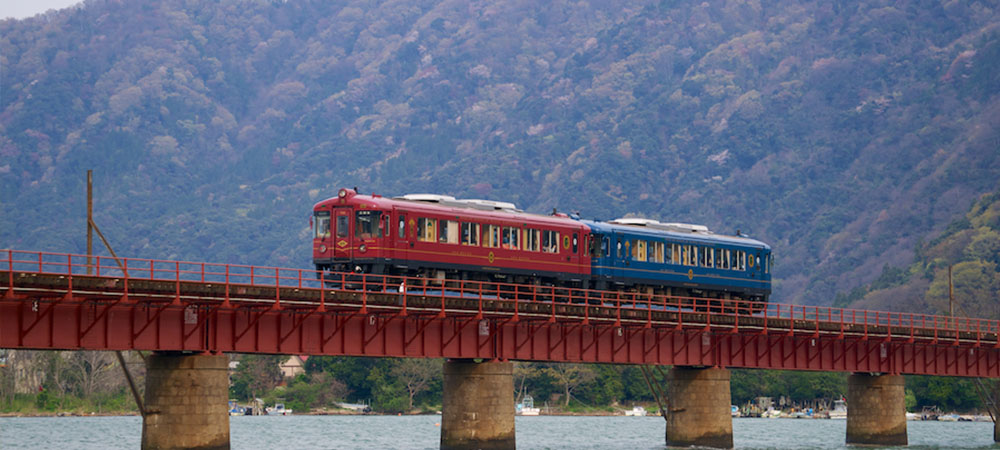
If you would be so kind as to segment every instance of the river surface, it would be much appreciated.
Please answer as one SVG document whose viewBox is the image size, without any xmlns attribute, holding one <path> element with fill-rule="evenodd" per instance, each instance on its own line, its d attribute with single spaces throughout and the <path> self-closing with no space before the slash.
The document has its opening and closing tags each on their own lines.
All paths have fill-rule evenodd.
<svg viewBox="0 0 1000 450">
<path fill-rule="evenodd" d="M 230 418 L 232 449 L 339 449 L 343 448 L 402 449 L 438 449 L 440 416 L 243 416 Z M 541 416 L 537 417 L 516 417 L 516 438 L 519 449 L 663 449 L 665 424 L 662 417 L 584 417 Z M 139 449 L 141 435 L 141 419 L 137 417 L 55 417 L 51 418 L 0 418 L 0 449 Z M 735 419 L 733 423 L 735 447 L 745 449 L 843 449 L 844 445 L 846 420 L 772 419 Z M 912 421 L 908 423 L 909 449 L 993 448 L 993 423 Z"/>
</svg>

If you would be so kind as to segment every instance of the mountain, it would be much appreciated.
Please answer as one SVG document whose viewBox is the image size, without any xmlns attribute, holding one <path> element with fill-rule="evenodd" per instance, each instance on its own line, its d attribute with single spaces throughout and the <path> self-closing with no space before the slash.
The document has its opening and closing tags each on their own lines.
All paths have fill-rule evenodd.
<svg viewBox="0 0 1000 450">
<path fill-rule="evenodd" d="M 67 252 L 84 252 L 84 172 L 95 168 L 96 221 L 119 254 L 137 257 L 309 267 L 308 215 L 312 204 L 346 185 L 387 195 L 422 192 L 511 201 L 532 212 L 579 211 L 586 218 L 610 219 L 630 214 L 665 220 L 702 223 L 719 232 L 743 231 L 775 247 L 775 301 L 821 305 L 878 277 L 881 268 L 909 265 L 920 240 L 940 233 L 984 193 L 995 191 L 1000 179 L 1000 14 L 991 3 L 863 0 L 857 2 L 712 0 L 699 3 L 668 1 L 318 1 L 88 0 L 79 6 L 26 19 L 0 21 L 0 247 Z"/>
<path fill-rule="evenodd" d="M 918 247 L 914 259 L 909 265 L 901 267 L 884 266 L 883 272 L 874 282 L 856 288 L 846 295 L 837 296 L 836 303 L 860 308 L 887 307 L 894 310 L 947 315 L 954 306 L 955 315 L 966 317 L 1000 318 L 1000 256 L 1000 190 L 981 196 L 965 215 L 951 223 L 944 232 Z M 949 295 L 949 274 L 951 278 L 951 295 Z M 948 296 L 954 297 L 953 305 Z M 911 302 L 899 302 L 909 298 Z"/>
</svg>

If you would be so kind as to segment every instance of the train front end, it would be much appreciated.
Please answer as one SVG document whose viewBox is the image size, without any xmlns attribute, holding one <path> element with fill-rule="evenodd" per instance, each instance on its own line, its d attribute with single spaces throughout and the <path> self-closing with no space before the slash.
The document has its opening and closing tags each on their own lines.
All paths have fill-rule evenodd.
<svg viewBox="0 0 1000 450">
<path fill-rule="evenodd" d="M 354 189 L 344 189 L 338 190 L 338 196 L 318 203 L 313 208 L 312 224 L 313 244 L 313 262 L 318 272 L 382 273 L 388 256 L 384 254 L 388 247 L 382 242 L 387 236 L 389 214 L 380 207 L 381 197 L 375 196 L 359 195 Z"/>
</svg>

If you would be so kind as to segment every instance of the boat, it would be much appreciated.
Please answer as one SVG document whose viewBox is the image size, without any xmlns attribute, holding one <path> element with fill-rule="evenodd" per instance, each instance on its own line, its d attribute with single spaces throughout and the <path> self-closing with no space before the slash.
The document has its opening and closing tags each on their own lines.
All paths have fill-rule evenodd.
<svg viewBox="0 0 1000 450">
<path fill-rule="evenodd" d="M 284 403 L 276 403 L 274 407 L 270 407 L 266 408 L 267 415 L 279 415 L 284 416 L 291 415 L 294 410 L 286 409 Z"/>
<path fill-rule="evenodd" d="M 230 416 L 240 416 L 247 415 L 247 408 L 244 407 L 237 404 L 236 400 L 229 400 L 229 412 Z"/>
<path fill-rule="evenodd" d="M 951 422 L 957 422 L 961 419 L 959 415 L 954 413 L 949 413 L 951 414 L 943 414 L 938 416 L 937 419 L 938 421 Z"/>
<path fill-rule="evenodd" d="M 741 414 L 738 406 L 734 405 L 731 405 L 731 417 L 737 418 L 741 416 Z"/>
<path fill-rule="evenodd" d="M 761 414 L 762 419 L 763 418 L 768 418 L 770 419 L 777 418 L 781 417 L 781 411 L 773 408 L 768 408 L 766 411 Z"/>
<path fill-rule="evenodd" d="M 515 414 L 523 416 L 538 416 L 540 413 L 540 409 L 534 407 L 533 402 L 533 398 L 529 395 L 525 395 L 520 403 L 515 406 Z"/>
<path fill-rule="evenodd" d="M 834 407 L 831 411 L 827 412 L 830 419 L 844 420 L 847 418 L 848 411 L 846 403 L 844 399 L 838 399 L 834 401 Z"/>
<path fill-rule="evenodd" d="M 625 416 L 643 417 L 647 415 L 647 411 L 641 406 L 633 406 L 632 410 L 625 410 Z"/>
</svg>

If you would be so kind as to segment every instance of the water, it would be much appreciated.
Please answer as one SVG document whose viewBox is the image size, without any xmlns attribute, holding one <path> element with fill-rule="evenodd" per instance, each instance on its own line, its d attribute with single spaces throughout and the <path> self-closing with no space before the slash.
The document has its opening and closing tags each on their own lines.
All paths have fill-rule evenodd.
<svg viewBox="0 0 1000 450">
<path fill-rule="evenodd" d="M 287 448 L 300 449 L 376 448 L 381 449 L 437 449 L 441 416 L 295 416 L 261 417 L 243 416 L 231 418 L 231 441 L 233 449 Z M 662 417 L 570 417 L 541 416 L 516 418 L 517 442 L 519 449 L 664 449 L 664 422 Z M 138 449 L 141 436 L 141 419 L 137 417 L 65 417 L 61 418 L 0 418 L 0 449 Z M 846 420 L 771 419 L 734 419 L 734 446 L 744 449 L 844 449 Z M 912 422 L 908 423 L 909 449 L 993 448 L 993 423 L 954 422 Z"/>
</svg>

